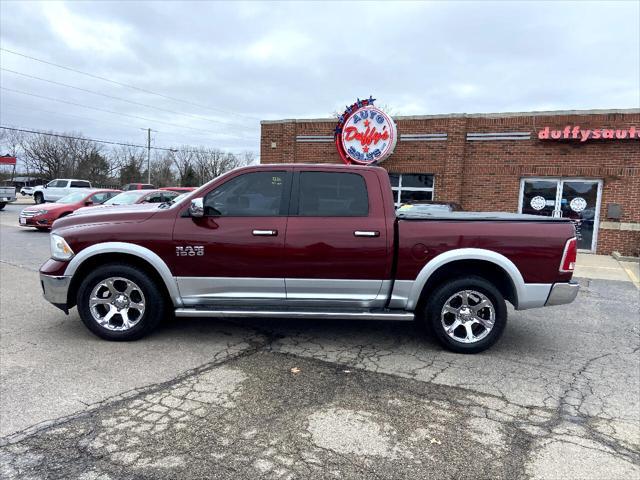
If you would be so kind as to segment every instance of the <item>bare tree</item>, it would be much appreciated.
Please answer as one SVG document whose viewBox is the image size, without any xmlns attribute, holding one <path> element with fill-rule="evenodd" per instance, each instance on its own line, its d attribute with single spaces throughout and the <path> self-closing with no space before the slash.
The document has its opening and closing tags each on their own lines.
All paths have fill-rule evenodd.
<svg viewBox="0 0 640 480">
<path fill-rule="evenodd" d="M 175 176 L 173 168 L 173 160 L 170 154 L 159 154 L 161 155 L 156 155 L 151 164 L 151 182 L 158 187 L 167 186 L 172 186 L 175 182 Z"/>
<path fill-rule="evenodd" d="M 177 170 L 178 180 L 181 186 L 188 186 L 185 184 L 194 182 L 195 169 L 194 171 L 195 161 L 195 156 L 190 147 L 184 146 L 171 152 L 171 157 Z"/>
<path fill-rule="evenodd" d="M 135 147 L 125 146 L 121 146 L 113 151 L 111 157 L 110 165 L 112 172 L 119 171 L 119 179 L 121 184 L 139 182 L 143 181 L 143 167 L 145 163 L 146 155 L 143 149 Z"/>
<path fill-rule="evenodd" d="M 69 173 L 70 157 L 70 152 L 64 138 L 37 134 L 25 134 L 21 139 L 20 147 L 24 153 L 24 159 L 27 169 L 40 175 L 46 178 L 50 178 L 64 177 Z"/>
<path fill-rule="evenodd" d="M 242 166 L 246 166 L 251 165 L 258 163 L 256 154 L 252 151 L 245 151 L 240 154 L 240 157 Z"/>
</svg>

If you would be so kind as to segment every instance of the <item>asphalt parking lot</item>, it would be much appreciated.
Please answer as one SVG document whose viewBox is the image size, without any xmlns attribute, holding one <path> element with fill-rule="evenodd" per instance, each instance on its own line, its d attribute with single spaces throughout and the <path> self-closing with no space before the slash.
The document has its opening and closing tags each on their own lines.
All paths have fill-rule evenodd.
<svg viewBox="0 0 640 480">
<path fill-rule="evenodd" d="M 134 343 L 109 343 L 92 336 L 81 323 L 74 309 L 68 317 L 42 299 L 36 268 L 48 257 L 48 234 L 16 227 L 19 205 L 8 205 L 0 214 L 0 478 L 114 479 L 155 478 L 501 478 L 640 479 L 640 306 L 638 290 L 631 282 L 581 278 L 582 290 L 572 305 L 521 312 L 512 311 L 505 335 L 493 349 L 472 357 L 445 352 L 411 325 L 374 322 L 229 321 L 197 319 L 168 321 L 156 334 Z"/>
</svg>

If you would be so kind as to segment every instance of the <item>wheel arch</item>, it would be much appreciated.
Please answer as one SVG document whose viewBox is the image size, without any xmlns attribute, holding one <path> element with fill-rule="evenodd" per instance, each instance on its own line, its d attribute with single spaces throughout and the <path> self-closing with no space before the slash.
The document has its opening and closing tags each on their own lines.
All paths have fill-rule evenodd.
<svg viewBox="0 0 640 480">
<path fill-rule="evenodd" d="M 483 277 L 492 282 L 505 298 L 517 308 L 522 298 L 526 296 L 524 279 L 515 264 L 505 256 L 490 250 L 470 248 L 464 248 L 447 251 L 432 259 L 422 268 L 412 286 L 407 303 L 407 310 L 414 310 L 425 301 L 429 293 L 438 285 L 450 278 L 471 274 Z"/>
<path fill-rule="evenodd" d="M 164 297 L 170 299 L 174 307 L 182 307 L 182 302 L 176 282 L 167 265 L 156 253 L 140 245 L 123 242 L 106 242 L 90 246 L 77 254 L 70 262 L 65 271 L 65 275 L 72 277 L 67 296 L 69 309 L 75 305 L 76 295 L 81 282 L 88 272 L 99 266 L 112 263 L 129 263 L 141 269 L 154 278 L 164 291 L 162 293 Z"/>
</svg>

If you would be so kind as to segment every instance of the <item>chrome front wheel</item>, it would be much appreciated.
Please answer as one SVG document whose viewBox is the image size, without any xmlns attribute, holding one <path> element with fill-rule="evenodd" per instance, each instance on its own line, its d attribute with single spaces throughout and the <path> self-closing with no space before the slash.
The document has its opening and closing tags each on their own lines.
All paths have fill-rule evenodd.
<svg viewBox="0 0 640 480">
<path fill-rule="evenodd" d="M 76 295 L 76 302 L 80 316 L 84 324 L 95 334 L 104 339 L 118 341 L 126 341 L 139 339 L 153 331 L 159 324 L 167 312 L 167 303 L 163 293 L 163 285 L 156 280 L 152 273 L 134 265 L 116 262 L 92 267 L 91 271 L 84 270 L 81 274 L 83 278 Z"/>
<path fill-rule="evenodd" d="M 136 283 L 129 279 L 121 277 L 109 277 L 98 283 L 91 292 L 89 302 L 89 309 L 94 320 L 102 327 L 112 331 L 125 331 L 134 327 L 143 317 L 145 310 L 145 297 L 142 290 Z"/>
</svg>

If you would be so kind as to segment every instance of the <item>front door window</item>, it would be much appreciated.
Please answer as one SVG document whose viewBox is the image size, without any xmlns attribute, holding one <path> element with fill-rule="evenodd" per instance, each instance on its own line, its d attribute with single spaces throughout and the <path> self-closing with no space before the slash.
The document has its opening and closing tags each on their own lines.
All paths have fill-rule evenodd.
<svg viewBox="0 0 640 480">
<path fill-rule="evenodd" d="M 597 236 L 599 203 L 600 199 L 601 181 L 595 180 L 541 178 L 543 179 L 523 179 L 522 183 L 520 203 L 520 213 L 569 218 L 574 222 L 579 249 L 585 251 L 595 251 Z"/>
</svg>

